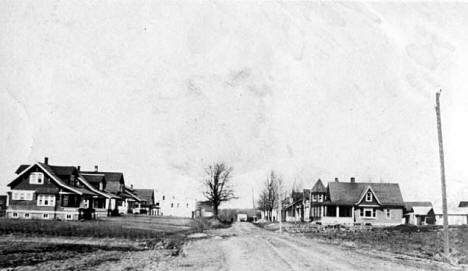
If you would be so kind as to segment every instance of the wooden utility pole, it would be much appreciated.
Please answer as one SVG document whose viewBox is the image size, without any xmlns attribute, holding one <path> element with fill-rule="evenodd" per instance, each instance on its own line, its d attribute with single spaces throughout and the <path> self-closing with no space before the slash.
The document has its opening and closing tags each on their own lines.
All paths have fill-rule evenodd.
<svg viewBox="0 0 468 271">
<path fill-rule="evenodd" d="M 436 93 L 436 110 L 437 120 L 438 136 L 439 150 L 440 162 L 441 178 L 442 198 L 443 220 L 443 229 L 444 247 L 444 251 L 445 257 L 449 257 L 449 239 L 448 224 L 447 203 L 446 186 L 445 173 L 444 156 L 443 147 L 442 130 L 441 115 L 439 99 L 440 99 L 441 90 Z"/>
<path fill-rule="evenodd" d="M 279 180 L 277 180 L 278 186 L 277 191 L 278 189 L 278 209 L 279 215 L 278 213 L 279 223 L 279 232 L 282 233 L 282 207 L 281 190 L 281 184 Z"/>
</svg>

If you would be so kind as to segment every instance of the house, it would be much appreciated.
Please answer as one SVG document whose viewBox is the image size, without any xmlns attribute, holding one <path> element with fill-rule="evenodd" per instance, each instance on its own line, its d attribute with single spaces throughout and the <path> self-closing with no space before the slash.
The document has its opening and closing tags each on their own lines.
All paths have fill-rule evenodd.
<svg viewBox="0 0 468 271">
<path fill-rule="evenodd" d="M 405 207 L 404 214 L 405 224 L 420 225 L 431 225 L 435 224 L 435 215 L 433 207 L 431 202 L 425 201 L 420 202 L 405 202 Z"/>
<path fill-rule="evenodd" d="M 201 217 L 206 218 L 208 218 L 213 217 L 214 213 L 213 209 L 210 202 L 208 201 L 197 201 L 195 210 L 193 213 L 193 218 Z"/>
<path fill-rule="evenodd" d="M 154 193 L 154 189 L 134 189 L 134 194 L 141 200 L 138 204 L 137 208 L 133 209 L 133 213 L 145 214 L 156 215 L 156 210 Z"/>
<path fill-rule="evenodd" d="M 323 215 L 324 208 L 322 203 L 323 203 L 326 198 L 327 194 L 327 190 L 323 183 L 320 179 L 318 179 L 312 188 L 310 192 L 311 196 L 310 197 L 310 206 L 309 221 L 319 220 Z M 335 178 L 335 182 L 339 181 L 337 180 L 339 179 Z"/>
<path fill-rule="evenodd" d="M 91 182 L 92 179 L 94 179 L 94 185 L 97 183 L 103 187 L 102 191 L 110 196 L 106 200 L 106 204 L 113 213 L 114 214 L 120 213 L 121 214 L 127 214 L 135 206 L 137 202 L 141 201 L 133 192 L 133 188 L 125 186 L 124 176 L 122 172 L 114 172 L 100 171 L 96 164 L 94 171 L 82 171 L 80 172 L 83 177 Z"/>
<path fill-rule="evenodd" d="M 357 224 L 376 225 L 400 225 L 403 217 L 404 204 L 398 183 L 374 183 L 356 182 L 355 178 L 351 178 L 350 182 L 341 182 L 337 179 L 333 182 L 329 183 L 325 191 L 317 180 L 315 186 L 317 191 L 311 190 L 311 208 L 313 215 L 311 215 L 313 221 L 317 221 L 323 224 L 344 224 L 353 225 Z"/>
<path fill-rule="evenodd" d="M 468 223 L 468 208 L 464 207 L 457 207 L 453 208 L 448 208 L 448 224 L 451 225 L 467 225 Z M 443 212 L 441 207 L 439 206 L 438 206 L 434 208 L 436 223 L 436 225 L 443 225 Z M 458 206 L 462 205 L 463 206 L 464 205 L 460 203 Z"/>
<path fill-rule="evenodd" d="M 248 216 L 246 213 L 239 213 L 238 212 L 236 221 L 239 222 L 247 222 Z"/>
<path fill-rule="evenodd" d="M 196 207 L 194 205 L 195 201 L 187 197 L 177 197 L 168 193 L 158 192 L 156 194 L 155 214 L 161 216 L 166 216 L 185 217 L 190 218 L 193 216 L 193 212 Z"/>
<path fill-rule="evenodd" d="M 291 222 L 295 222 L 304 221 L 305 199 L 304 195 L 304 191 L 292 191 L 290 196 L 288 196 L 285 200 L 281 201 L 283 202 L 282 209 L 282 217 L 283 221 Z"/>
<path fill-rule="evenodd" d="M 95 211 L 93 207 L 95 200 L 101 200 L 102 196 L 100 194 L 88 189 L 80 177 L 80 173 L 77 167 L 69 166 L 63 166 L 49 165 L 47 156 L 43 163 L 38 162 L 28 165 L 20 165 L 16 171 L 17 177 L 7 185 L 11 188 L 8 194 L 9 201 L 6 213 L 8 218 L 41 219 L 59 219 L 66 220 L 89 219 L 95 217 Z"/>
</svg>

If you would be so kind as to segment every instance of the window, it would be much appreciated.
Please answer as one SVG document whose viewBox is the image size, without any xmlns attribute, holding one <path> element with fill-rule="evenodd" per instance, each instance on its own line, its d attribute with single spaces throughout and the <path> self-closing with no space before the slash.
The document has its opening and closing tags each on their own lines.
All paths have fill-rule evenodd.
<svg viewBox="0 0 468 271">
<path fill-rule="evenodd" d="M 371 202 L 373 200 L 373 196 L 371 191 L 368 191 L 366 195 L 366 200 L 367 202 Z"/>
<path fill-rule="evenodd" d="M 318 201 L 321 202 L 323 201 L 323 195 L 319 195 L 318 197 Z"/>
<path fill-rule="evenodd" d="M 49 218 L 49 214 L 45 213 L 42 215 L 43 220 L 44 219 L 48 219 Z"/>
<path fill-rule="evenodd" d="M 371 208 L 364 208 L 360 209 L 360 215 L 361 217 L 370 218 L 375 218 L 376 214 L 376 213 L 375 209 Z"/>
<path fill-rule="evenodd" d="M 171 203 L 171 208 L 173 208 L 173 203 Z"/>
<path fill-rule="evenodd" d="M 315 195 L 312 195 L 312 201 L 314 201 L 315 202 L 317 198 L 317 195 L 313 194 Z"/>
<path fill-rule="evenodd" d="M 12 217 L 14 218 L 18 218 L 18 213 L 14 212 L 13 214 L 12 212 Z"/>
<path fill-rule="evenodd" d="M 391 218 L 391 210 L 390 209 L 386 209 L 386 218 L 389 219 Z"/>
<path fill-rule="evenodd" d="M 72 220 L 73 219 L 73 215 L 71 214 L 66 214 L 66 218 L 65 216 L 66 220 Z"/>
<path fill-rule="evenodd" d="M 165 196 L 163 194 L 162 200 L 165 200 Z"/>
<path fill-rule="evenodd" d="M 43 184 L 44 182 L 44 174 L 41 172 L 32 172 L 29 177 L 29 180 L 30 184 Z"/>
<path fill-rule="evenodd" d="M 24 213 L 24 218 L 28 219 L 29 217 L 30 219 L 30 213 Z"/>
<path fill-rule="evenodd" d="M 12 199 L 15 200 L 31 200 L 33 199 L 33 195 L 34 191 L 23 191 L 19 190 L 17 191 L 12 191 Z"/>
<path fill-rule="evenodd" d="M 37 205 L 40 206 L 55 206 L 55 195 L 38 195 L 37 198 Z"/>
</svg>

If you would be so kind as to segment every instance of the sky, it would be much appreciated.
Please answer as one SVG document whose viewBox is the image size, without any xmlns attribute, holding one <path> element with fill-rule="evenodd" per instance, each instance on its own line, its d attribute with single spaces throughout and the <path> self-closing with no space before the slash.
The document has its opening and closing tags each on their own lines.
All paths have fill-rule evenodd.
<svg viewBox="0 0 468 271">
<path fill-rule="evenodd" d="M 19 164 L 41 161 L 46 156 L 53 165 L 74 165 L 91 171 L 97 164 L 101 170 L 124 172 L 126 183 L 138 188 L 149 188 L 181 198 L 202 199 L 204 168 L 221 160 L 233 167 L 233 182 L 238 198 L 223 207 L 251 207 L 269 171 L 274 170 L 283 180 L 288 190 L 294 184 L 309 189 L 320 177 L 325 183 L 337 177 L 343 182 L 355 176 L 357 181 L 398 182 L 405 201 L 428 200 L 440 205 L 440 172 L 435 109 L 435 94 L 440 88 L 449 207 L 454 207 L 457 201 L 468 200 L 468 168 L 466 162 L 468 147 L 468 89 L 466 73 L 468 62 L 468 4 L 444 2 L 397 3 L 371 2 L 188 1 L 19 1 L 7 0 L 0 3 L 0 191 L 5 194 Z"/>
</svg>

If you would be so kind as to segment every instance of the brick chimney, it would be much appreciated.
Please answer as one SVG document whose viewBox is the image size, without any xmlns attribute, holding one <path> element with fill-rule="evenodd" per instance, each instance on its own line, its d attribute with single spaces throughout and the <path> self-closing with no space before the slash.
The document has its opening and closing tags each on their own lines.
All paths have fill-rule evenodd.
<svg viewBox="0 0 468 271">
<path fill-rule="evenodd" d="M 351 177 L 350 180 L 351 183 L 355 183 L 355 177 Z"/>
<path fill-rule="evenodd" d="M 133 189 L 133 184 L 132 185 L 131 183 L 130 188 Z"/>
<path fill-rule="evenodd" d="M 94 167 L 94 171 L 97 172 L 98 172 L 98 165 L 95 165 Z"/>
<path fill-rule="evenodd" d="M 335 177 L 334 181 L 338 183 L 339 181 L 340 180 L 336 177 Z"/>
<path fill-rule="evenodd" d="M 80 172 L 81 167 L 78 165 L 77 167 L 77 171 Z"/>
<path fill-rule="evenodd" d="M 44 157 L 44 164 L 47 165 L 48 165 L 48 157 Z"/>
</svg>

